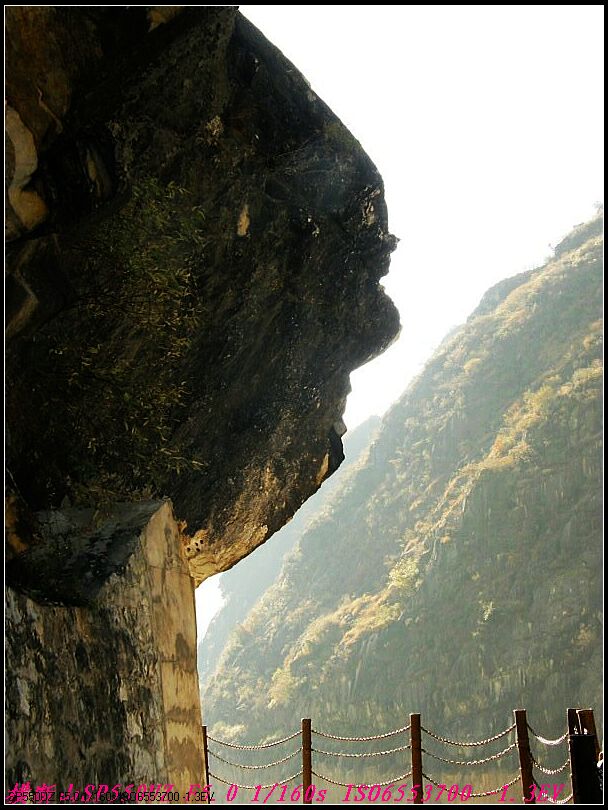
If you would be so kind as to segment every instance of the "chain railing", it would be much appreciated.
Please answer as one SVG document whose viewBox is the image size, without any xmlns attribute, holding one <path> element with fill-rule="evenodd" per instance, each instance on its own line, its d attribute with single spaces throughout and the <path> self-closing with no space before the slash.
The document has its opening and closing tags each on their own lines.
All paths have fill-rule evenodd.
<svg viewBox="0 0 608 810">
<path fill-rule="evenodd" d="M 295 751 L 280 759 L 272 762 L 259 765 L 250 765 L 233 762 L 222 757 L 211 749 L 208 750 L 208 753 L 218 760 L 233 767 L 238 767 L 249 770 L 256 770 L 270 768 L 285 762 L 299 754 L 302 750 L 301 747 Z"/>
<path fill-rule="evenodd" d="M 548 739 L 543 737 L 535 732 L 532 727 L 528 723 L 528 729 L 538 741 L 547 746 L 557 746 L 561 744 L 567 740 L 568 736 L 568 732 L 564 733 L 563 735 L 558 738 L 554 739 Z"/>
<path fill-rule="evenodd" d="M 574 793 L 572 792 L 567 796 L 563 799 L 559 800 L 557 799 L 553 799 L 545 793 L 542 788 L 534 778 L 533 783 L 538 791 L 538 797 L 542 802 L 546 802 L 552 804 L 566 804 L 570 802 L 574 797 Z"/>
<path fill-rule="evenodd" d="M 540 763 L 536 758 L 534 754 L 530 750 L 530 757 L 532 768 L 537 770 L 546 775 L 550 776 L 554 776 L 568 770 L 567 778 L 569 779 L 571 785 L 573 784 L 572 771 L 572 765 L 570 751 L 564 762 L 559 766 L 552 768 Z M 546 747 L 555 748 L 563 745 L 569 740 L 570 736 L 568 730 L 558 738 L 550 739 L 539 734 L 527 723 L 527 729 L 535 740 Z M 569 795 L 562 799 L 553 798 L 544 793 L 542 786 L 539 785 L 535 777 L 533 775 L 533 783 L 538 792 L 538 796 L 542 802 L 546 802 L 550 804 L 566 804 L 573 800 L 574 796 L 574 790 L 571 791 Z M 571 709 L 568 714 L 570 720 Z"/>
<path fill-rule="evenodd" d="M 297 773 L 283 780 L 278 780 L 275 782 L 263 785 L 245 785 L 225 780 L 210 771 L 209 776 L 224 784 L 225 784 L 239 788 L 250 790 L 256 790 L 259 788 L 264 789 L 268 789 L 274 786 L 283 785 L 301 776 L 302 776 L 302 771 L 298 771 Z"/>
<path fill-rule="evenodd" d="M 568 757 L 566 760 L 560 767 L 553 769 L 549 769 L 542 765 L 532 756 L 532 762 L 535 768 L 547 775 L 554 775 L 558 774 L 562 772 L 569 767 L 570 763 L 570 759 Z"/>
<path fill-rule="evenodd" d="M 312 733 L 325 738 L 341 741 L 354 742 L 363 742 L 379 740 L 403 733 L 410 729 L 410 723 L 405 726 L 388 732 L 377 735 L 353 737 L 339 736 L 315 729 L 312 729 Z"/>
<path fill-rule="evenodd" d="M 487 791 L 476 792 L 470 793 L 471 797 L 476 798 L 484 798 L 492 795 L 503 794 L 505 790 L 514 785 L 520 778 L 520 774 L 518 773 L 511 779 L 501 786 Z"/>
<path fill-rule="evenodd" d="M 497 734 L 482 740 L 476 741 L 455 741 L 442 737 L 423 727 L 421 727 L 426 734 L 438 741 L 452 746 L 465 747 L 477 747 L 484 746 L 505 736 L 515 729 L 516 725 L 514 722 L 511 726 Z"/>
<path fill-rule="evenodd" d="M 207 739 L 226 747 L 242 750 L 259 750 L 266 749 L 280 745 L 299 736 L 301 732 L 297 731 L 292 734 L 278 740 L 267 743 L 254 745 L 237 744 L 230 742 L 217 739 L 207 734 Z"/>
<path fill-rule="evenodd" d="M 386 781 L 381 782 L 374 780 L 373 785 L 382 787 L 393 784 L 407 778 L 412 775 L 412 770 Z M 324 775 L 319 774 L 313 770 L 311 774 L 331 784 L 342 787 L 353 787 L 352 783 L 343 783 L 332 779 Z"/>
<path fill-rule="evenodd" d="M 354 779 L 344 783 L 334 774 L 329 775 L 313 768 L 313 757 L 352 760 L 381 760 L 385 757 L 409 754 L 409 769 L 399 775 L 363 786 L 369 789 L 400 785 L 400 790 L 406 790 L 405 780 L 412 779 L 410 803 L 419 804 L 430 801 L 434 787 L 440 792 L 438 798 L 449 788 L 423 769 L 423 756 L 453 768 L 464 770 L 496 763 L 517 753 L 519 758 L 519 772 L 495 788 L 474 792 L 470 783 L 463 787 L 462 800 L 499 796 L 500 803 L 517 801 L 507 793 L 519 781 L 521 785 L 521 800 L 526 803 L 546 802 L 551 804 L 592 803 L 602 792 L 589 775 L 599 752 L 592 710 L 568 709 L 568 731 L 554 740 L 540 735 L 528 724 L 525 710 L 514 710 L 515 722 L 500 732 L 479 740 L 455 740 L 432 731 L 422 725 L 420 714 L 411 714 L 409 723 L 397 729 L 373 735 L 351 736 L 339 735 L 313 728 L 310 719 L 302 720 L 302 729 L 277 740 L 256 744 L 243 744 L 219 739 L 208 734 L 204 725 L 203 732 L 205 775 L 208 785 L 211 778 L 230 786 L 229 793 L 239 788 L 256 791 L 256 801 L 261 790 L 274 790 L 296 779 L 302 779 L 302 784 L 291 793 L 306 804 L 312 804 L 316 789 L 312 781 L 313 777 L 334 786 L 352 790 Z M 208 762 L 209 756 L 229 767 L 249 771 L 263 771 L 280 766 L 298 756 L 302 756 L 302 768 L 296 773 L 266 785 L 241 784 L 211 772 Z M 246 752 L 262 751 L 284 744 L 301 737 L 301 746 L 282 757 L 262 764 L 236 762 L 209 748 L 209 743 Z M 313 746 L 313 737 L 348 743 L 368 743 L 408 733 L 409 740 L 400 745 L 378 751 L 327 750 Z M 442 752 L 426 749 L 422 744 L 422 734 L 438 745 L 475 749 L 490 745 L 514 733 L 514 737 L 500 751 L 471 759 L 444 756 Z M 530 735 L 536 743 L 552 748 L 568 743 L 568 756 L 563 763 L 554 767 L 537 759 L 530 747 Z M 534 775 L 534 769 L 549 777 L 564 773 L 570 781 L 571 791 L 563 798 L 558 798 L 566 784 L 553 785 L 553 797 L 548 792 L 549 785 L 539 785 Z M 280 801 L 284 801 L 283 794 L 287 788 L 283 786 Z M 450 791 L 459 787 L 453 784 Z"/>
<path fill-rule="evenodd" d="M 383 756 L 410 749 L 412 745 L 406 745 L 383 751 L 373 752 L 350 753 L 344 752 L 336 752 L 328 751 L 312 748 L 310 751 L 324 755 L 336 757 L 359 758 Z"/>
<path fill-rule="evenodd" d="M 455 760 L 442 757 L 422 748 L 422 752 L 435 759 L 451 765 L 460 766 L 476 766 L 500 759 L 509 752 L 517 747 L 517 743 L 513 743 L 503 750 L 497 753 L 481 759 L 475 760 Z"/>
</svg>

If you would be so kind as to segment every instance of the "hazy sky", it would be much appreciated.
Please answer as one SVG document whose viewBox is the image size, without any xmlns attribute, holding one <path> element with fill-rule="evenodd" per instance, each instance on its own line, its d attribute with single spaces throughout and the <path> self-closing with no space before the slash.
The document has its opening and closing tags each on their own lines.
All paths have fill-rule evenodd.
<svg viewBox="0 0 608 810">
<path fill-rule="evenodd" d="M 603 83 L 603 6 L 597 6 L 334 6 L 243 6 L 241 11 L 298 67 L 318 94 L 347 125 L 377 165 L 384 178 L 391 230 L 401 241 L 384 284 L 400 310 L 403 328 L 400 340 L 386 355 L 355 373 L 345 420 L 350 428 L 372 413 L 383 413 L 451 327 L 465 320 L 489 286 L 501 279 L 544 262 L 551 248 L 571 227 L 593 215 L 593 203 L 603 199 Z"/>
<path fill-rule="evenodd" d="M 595 203 L 603 200 L 603 6 L 349 6 L 244 6 L 239 8 L 304 74 L 314 89 L 352 131 L 379 168 L 385 183 L 391 231 L 401 239 L 384 285 L 401 312 L 402 337 L 384 355 L 353 374 L 345 421 L 351 428 L 373 413 L 381 414 L 399 395 L 449 329 L 466 319 L 488 287 L 503 278 L 541 264 L 568 229 L 593 215 Z M 209 583 L 204 601 L 211 608 L 218 580 Z"/>
</svg>

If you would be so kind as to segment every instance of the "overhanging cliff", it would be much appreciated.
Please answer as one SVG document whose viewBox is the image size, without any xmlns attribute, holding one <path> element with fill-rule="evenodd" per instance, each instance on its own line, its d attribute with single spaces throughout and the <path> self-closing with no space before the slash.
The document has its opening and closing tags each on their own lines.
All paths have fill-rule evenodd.
<svg viewBox="0 0 608 810">
<path fill-rule="evenodd" d="M 195 583 L 236 563 L 279 529 L 342 461 L 343 410 L 351 371 L 384 349 L 398 332 L 397 312 L 379 284 L 396 241 L 389 233 L 381 178 L 364 151 L 293 66 L 232 7 L 121 8 L 13 7 L 7 11 L 7 361 L 8 569 L 10 616 L 11 684 L 8 733 L 15 778 L 44 761 L 36 752 L 34 724 L 56 680 L 75 693 L 76 714 L 64 720 L 50 708 L 43 722 L 52 726 L 40 779 L 51 780 L 65 760 L 55 744 L 86 709 L 85 682 L 59 658 L 37 657 L 42 675 L 23 674 L 28 649 L 63 638 L 68 647 L 85 615 L 93 648 L 106 622 L 95 622 L 115 587 L 119 593 L 138 554 L 145 553 L 146 522 L 162 498 L 172 499 L 180 547 Z M 111 708 L 109 729 L 103 726 L 101 709 L 87 726 L 103 748 L 123 751 L 123 772 L 137 761 L 136 779 L 153 781 L 173 775 L 149 757 L 133 758 L 131 719 Z M 112 780 L 83 745 L 67 779 Z M 125 613 L 117 608 L 115 637 L 138 635 Z M 111 675 L 96 662 L 87 689 L 94 694 Z M 193 606 L 183 601 L 166 609 L 182 611 L 191 630 L 195 624 Z M 25 718 L 17 706 L 25 682 L 33 684 Z M 161 714 L 173 711 L 166 695 L 154 702 Z M 163 646 L 152 630 L 145 650 Z M 88 514 L 86 532 L 73 516 Z M 143 706 L 142 727 L 154 720 Z M 131 515 L 127 527 L 116 516 Z"/>
<path fill-rule="evenodd" d="M 342 415 L 350 371 L 386 347 L 398 330 L 397 312 L 379 285 L 396 240 L 389 234 L 381 178 L 361 147 L 284 57 L 232 8 L 191 8 L 148 33 L 144 9 L 12 9 L 8 19 L 8 102 L 16 123 L 8 138 L 16 164 L 26 129 L 30 136 L 30 166 L 38 165 L 22 190 L 44 202 L 44 217 L 32 230 L 12 184 L 10 279 L 8 372 L 9 470 L 16 489 L 31 511 L 169 496 L 193 539 L 186 546 L 196 580 L 234 564 L 278 529 L 341 461 Z"/>
</svg>

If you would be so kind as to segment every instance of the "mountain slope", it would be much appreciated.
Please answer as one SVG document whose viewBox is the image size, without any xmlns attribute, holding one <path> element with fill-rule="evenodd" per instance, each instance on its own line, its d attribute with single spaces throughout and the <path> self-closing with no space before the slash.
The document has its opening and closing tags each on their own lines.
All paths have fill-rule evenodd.
<svg viewBox="0 0 608 810">
<path fill-rule="evenodd" d="M 601 345 L 602 221 L 595 220 L 571 233 L 544 267 L 493 287 L 466 325 L 446 341 L 386 417 L 366 463 L 341 488 L 324 519 L 312 525 L 287 560 L 278 579 L 232 635 L 203 701 L 204 719 L 222 736 L 256 741 L 293 727 L 302 715 L 337 733 L 370 733 L 401 725 L 407 712 L 421 711 L 425 725 L 447 735 L 485 736 L 510 724 L 512 708 L 526 706 L 533 726 L 561 734 L 566 706 L 601 706 L 601 576 L 602 350 Z"/>
<path fill-rule="evenodd" d="M 212 676 L 222 651 L 233 628 L 244 620 L 256 602 L 277 577 L 286 554 L 291 551 L 311 520 L 325 508 L 333 495 L 360 460 L 363 453 L 368 447 L 380 424 L 380 417 L 373 416 L 344 436 L 344 450 L 345 458 L 341 466 L 299 510 L 290 522 L 237 566 L 222 574 L 222 590 L 226 597 L 225 602 L 212 621 L 204 638 L 198 645 L 198 666 L 201 695 L 206 688 L 208 680 Z"/>
</svg>

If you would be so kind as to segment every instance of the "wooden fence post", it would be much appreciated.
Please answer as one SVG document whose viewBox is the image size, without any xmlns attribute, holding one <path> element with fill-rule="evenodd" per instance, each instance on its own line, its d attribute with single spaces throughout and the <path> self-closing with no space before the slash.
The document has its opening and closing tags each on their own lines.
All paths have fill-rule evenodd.
<svg viewBox="0 0 608 810">
<path fill-rule="evenodd" d="M 205 784 L 207 787 L 207 804 L 211 804 L 211 799 L 209 793 L 210 780 L 208 758 L 207 726 L 202 724 L 203 750 L 204 774 Z"/>
<path fill-rule="evenodd" d="M 567 715 L 568 741 L 568 747 L 570 762 L 571 784 L 571 791 L 573 795 L 573 803 L 578 803 L 578 783 L 576 771 L 576 755 L 572 743 L 573 735 L 577 734 L 579 730 L 579 721 L 576 709 L 572 708 L 567 708 Z"/>
<path fill-rule="evenodd" d="M 567 711 L 567 715 L 568 733 L 573 735 L 580 733 L 579 718 L 577 709 L 573 708 L 569 708 Z"/>
<path fill-rule="evenodd" d="M 423 804 L 423 791 L 424 787 L 423 782 L 422 759 L 421 722 L 421 714 L 410 714 L 410 733 L 411 753 L 412 775 L 413 784 L 416 788 L 417 792 L 413 802 L 415 804 Z"/>
<path fill-rule="evenodd" d="M 311 722 L 311 718 L 302 718 L 301 724 L 302 742 L 302 758 L 303 780 L 303 804 L 312 804 L 312 797 L 306 799 L 307 791 L 312 783 L 312 745 Z"/>
<path fill-rule="evenodd" d="M 595 735 L 588 733 L 582 733 L 586 730 L 584 710 L 568 709 L 568 739 L 571 773 L 573 800 L 573 804 L 601 804 L 602 800 L 596 756 L 596 740 Z"/>
<path fill-rule="evenodd" d="M 579 721 L 579 725 L 581 733 L 595 736 L 595 747 L 596 763 L 599 758 L 600 752 L 601 751 L 600 747 L 594 718 L 594 714 L 592 709 L 579 709 L 577 712 Z"/>
<path fill-rule="evenodd" d="M 522 792 L 522 797 L 525 804 L 535 803 L 535 797 L 532 764 L 532 758 L 530 749 L 529 740 L 526 709 L 514 710 L 520 768 Z"/>
</svg>

